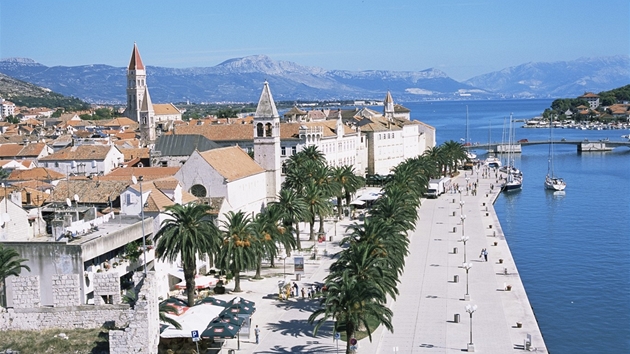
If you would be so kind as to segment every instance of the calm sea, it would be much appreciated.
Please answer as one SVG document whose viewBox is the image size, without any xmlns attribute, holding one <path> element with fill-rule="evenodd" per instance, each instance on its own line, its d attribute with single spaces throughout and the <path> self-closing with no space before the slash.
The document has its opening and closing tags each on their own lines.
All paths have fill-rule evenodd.
<svg viewBox="0 0 630 354">
<path fill-rule="evenodd" d="M 611 152 L 578 154 L 575 146 L 567 145 L 555 145 L 555 173 L 566 180 L 568 186 L 563 196 L 544 190 L 543 183 L 547 168 L 548 146 L 524 146 L 522 155 L 516 157 L 516 165 L 525 173 L 523 190 L 510 195 L 502 195 L 496 202 L 495 207 L 550 353 L 554 354 L 599 353 L 630 353 L 630 148 L 617 148 Z M 501 141 L 505 119 L 513 112 L 514 119 L 525 119 L 540 115 L 552 100 L 507 100 L 503 101 L 469 101 L 402 103 L 412 111 L 412 117 L 436 127 L 438 144 L 448 140 L 459 140 L 466 137 L 466 106 L 468 106 L 469 138 L 471 142 Z M 629 131 L 615 130 L 589 131 L 570 129 L 554 129 L 554 138 L 595 140 L 605 138 L 619 140 Z M 516 139 L 548 140 L 549 129 L 516 128 Z M 483 151 L 477 151 L 481 159 Z"/>
</svg>

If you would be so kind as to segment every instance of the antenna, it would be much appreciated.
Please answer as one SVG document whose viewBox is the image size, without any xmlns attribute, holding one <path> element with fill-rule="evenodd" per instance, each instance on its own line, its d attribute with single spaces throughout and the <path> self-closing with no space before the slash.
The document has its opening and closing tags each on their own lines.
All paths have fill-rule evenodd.
<svg viewBox="0 0 630 354">
<path fill-rule="evenodd" d="M 137 184 L 138 182 L 137 178 L 133 175 L 131 177 L 133 184 Z"/>
<path fill-rule="evenodd" d="M 68 207 L 71 207 L 72 206 L 71 202 L 69 198 L 66 198 L 66 203 Z"/>
<path fill-rule="evenodd" d="M 76 194 L 75 193 L 73 197 L 74 201 L 78 203 L 79 201 L 79 196 Z"/>
</svg>

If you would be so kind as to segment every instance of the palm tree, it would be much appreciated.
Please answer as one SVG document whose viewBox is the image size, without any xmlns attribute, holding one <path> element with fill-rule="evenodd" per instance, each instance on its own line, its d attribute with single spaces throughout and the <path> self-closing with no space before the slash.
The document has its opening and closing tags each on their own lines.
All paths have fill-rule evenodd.
<svg viewBox="0 0 630 354">
<path fill-rule="evenodd" d="M 460 162 L 468 160 L 468 156 L 465 149 L 463 145 L 457 142 L 451 140 L 442 144 L 443 149 L 444 149 L 447 161 L 447 165 L 451 173 L 456 171 L 459 163 Z"/>
<path fill-rule="evenodd" d="M 0 244 L 0 301 L 0 306 L 6 306 L 5 301 L 5 283 L 6 277 L 11 276 L 19 276 L 23 268 L 30 272 L 30 268 L 22 263 L 29 260 L 21 258 L 19 254 L 15 249 L 6 247 Z"/>
<path fill-rule="evenodd" d="M 313 180 L 309 180 L 304 188 L 304 199 L 306 203 L 308 212 L 307 217 L 310 227 L 309 241 L 315 241 L 315 234 L 314 229 L 315 219 L 318 215 L 321 219 L 324 215 L 328 215 L 331 213 L 332 209 L 331 203 L 322 190 Z"/>
<path fill-rule="evenodd" d="M 331 179 L 333 183 L 338 185 L 335 190 L 335 195 L 337 199 L 338 217 L 342 218 L 342 201 L 345 197 L 346 205 L 349 205 L 351 196 L 366 183 L 362 177 L 355 175 L 353 166 L 345 165 L 343 166 L 339 166 L 331 168 Z"/>
<path fill-rule="evenodd" d="M 243 211 L 235 212 L 231 211 L 225 214 L 226 220 L 222 222 L 221 230 L 223 242 L 219 256 L 218 263 L 221 268 L 230 271 L 234 278 L 235 282 L 234 292 L 242 292 L 240 285 L 240 272 L 245 269 L 254 265 L 256 258 L 256 231 L 250 218 Z"/>
<path fill-rule="evenodd" d="M 197 257 L 205 254 L 216 255 L 220 246 L 219 231 L 208 216 L 209 205 L 190 203 L 182 206 L 178 204 L 166 208 L 166 213 L 171 217 L 162 222 L 160 230 L 156 234 L 155 239 L 157 240 L 156 253 L 158 259 L 174 262 L 180 257 L 186 284 L 187 298 L 189 304 L 194 304 L 194 295 Z"/>
<path fill-rule="evenodd" d="M 438 177 L 438 173 L 440 173 L 443 169 L 444 164 L 445 166 L 445 161 L 443 152 L 441 146 L 436 146 L 426 150 L 423 155 L 430 159 L 435 167 L 435 171 L 439 171 L 438 172 L 429 176 L 429 178 L 434 178 Z"/>
<path fill-rule="evenodd" d="M 254 234 L 256 238 L 256 274 L 253 279 L 261 279 L 261 270 L 262 260 L 264 256 L 268 256 L 272 261 L 278 254 L 278 244 L 282 244 L 285 249 L 291 249 L 295 247 L 295 240 L 280 223 L 280 210 L 277 208 L 268 208 L 256 215 L 253 225 L 256 231 Z"/>
<path fill-rule="evenodd" d="M 279 215 L 285 224 L 286 225 L 295 225 L 295 244 L 298 250 L 301 250 L 300 233 L 299 223 L 304 220 L 305 220 L 308 212 L 308 208 L 305 201 L 295 190 L 283 188 L 280 192 L 277 201 L 270 203 L 269 208 L 276 209 Z M 287 252 L 291 252 L 289 248 L 286 248 Z"/>
<path fill-rule="evenodd" d="M 335 320 L 335 331 L 345 331 L 347 339 L 353 338 L 358 328 L 365 327 L 371 342 L 372 338 L 371 333 L 373 329 L 371 325 L 372 320 L 385 326 L 388 330 L 393 332 L 393 327 L 391 321 L 393 313 L 380 299 L 384 299 L 384 294 L 380 289 L 367 282 L 345 275 L 338 281 L 326 283 L 327 290 L 321 300 L 321 308 L 316 310 L 310 315 L 308 320 L 311 324 L 315 323 L 314 335 L 316 335 L 320 327 L 328 320 Z M 351 354 L 349 339 L 346 346 L 346 353 Z"/>
</svg>

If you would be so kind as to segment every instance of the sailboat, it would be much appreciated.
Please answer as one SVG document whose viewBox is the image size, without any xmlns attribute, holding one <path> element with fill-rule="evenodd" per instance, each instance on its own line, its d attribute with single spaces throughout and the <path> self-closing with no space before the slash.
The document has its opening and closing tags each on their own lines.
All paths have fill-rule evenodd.
<svg viewBox="0 0 630 354">
<path fill-rule="evenodd" d="M 561 178 L 555 176 L 554 171 L 553 159 L 554 155 L 553 148 L 553 120 L 550 116 L 550 124 L 549 122 L 550 130 L 549 155 L 548 158 L 548 169 L 544 184 L 546 190 L 563 191 L 566 187 L 565 181 Z"/>
<path fill-rule="evenodd" d="M 467 156 L 469 160 L 473 160 L 477 158 L 476 154 L 475 154 L 469 150 L 472 144 L 470 143 L 469 134 L 468 106 L 466 104 L 466 136 L 464 144 L 464 146 L 468 148 L 466 151 Z"/>
<path fill-rule="evenodd" d="M 500 159 L 493 155 L 490 149 L 488 151 L 489 155 L 484 161 L 484 165 L 489 167 L 492 168 L 500 168 L 502 164 L 501 163 Z M 491 131 L 492 127 L 491 124 L 491 120 L 489 123 L 488 144 L 492 143 L 491 142 Z"/>
<path fill-rule="evenodd" d="M 506 182 L 503 186 L 503 191 L 508 192 L 516 191 L 521 189 L 522 187 L 523 176 L 520 170 L 517 169 L 514 165 L 514 161 L 512 157 L 513 153 L 513 146 L 512 146 L 514 137 L 513 134 L 513 124 L 512 115 L 510 115 L 509 127 L 508 150 L 507 167 L 506 172 L 507 170 Z"/>
</svg>

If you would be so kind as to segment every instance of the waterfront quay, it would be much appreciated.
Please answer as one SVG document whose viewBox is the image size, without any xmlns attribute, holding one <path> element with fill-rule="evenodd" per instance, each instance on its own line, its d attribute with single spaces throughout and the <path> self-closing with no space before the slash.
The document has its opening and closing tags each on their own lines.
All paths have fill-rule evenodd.
<svg viewBox="0 0 630 354">
<path fill-rule="evenodd" d="M 400 295 L 388 304 L 394 313 L 393 319 L 394 333 L 390 333 L 381 326 L 372 334 L 373 342 L 366 338 L 359 341 L 357 353 L 365 354 L 406 353 L 460 353 L 464 351 L 498 354 L 528 350 L 540 352 L 548 352 L 508 245 L 509 235 L 506 240 L 492 205 L 501 192 L 496 177 L 483 178 L 475 172 L 465 177 L 463 172 L 452 180 L 465 190 L 461 193 L 446 193 L 436 199 L 422 200 L 416 230 L 410 233 L 410 251 L 400 285 Z M 274 269 L 266 269 L 265 279 L 243 283 L 245 292 L 239 295 L 256 302 L 257 311 L 252 320 L 252 326 L 258 325 L 261 330 L 259 345 L 253 338 L 240 338 L 240 353 L 341 353 L 345 352 L 345 342 L 335 342 L 332 332 L 332 324 L 322 327 L 315 338 L 306 318 L 320 305 L 318 300 L 298 297 L 282 301 L 278 300 L 278 281 L 284 281 L 284 263 L 279 261 Z M 318 245 L 321 256 L 316 260 L 305 259 L 305 274 L 298 281 L 292 271 L 293 265 L 292 257 L 286 259 L 286 281 L 295 282 L 300 288 L 323 282 L 333 260 L 330 255 L 340 250 L 338 243 L 347 227 L 355 221 L 346 219 L 335 224 L 327 222 L 327 241 L 332 237 L 333 241 Z M 478 183 L 477 194 L 465 191 L 467 183 Z M 237 349 L 239 345 L 236 340 L 227 340 L 226 349 Z M 472 328 L 466 305 L 477 306 L 472 315 Z M 484 247 L 488 253 L 487 263 L 479 254 Z M 468 277 L 463 266 L 465 254 L 469 266 Z M 466 244 L 461 241 L 462 235 L 468 237 Z"/>
</svg>

